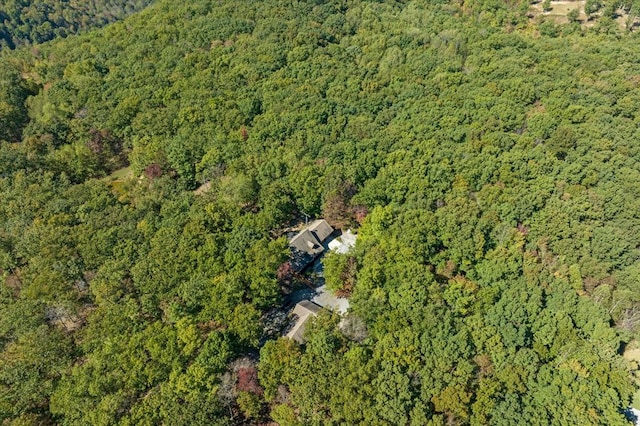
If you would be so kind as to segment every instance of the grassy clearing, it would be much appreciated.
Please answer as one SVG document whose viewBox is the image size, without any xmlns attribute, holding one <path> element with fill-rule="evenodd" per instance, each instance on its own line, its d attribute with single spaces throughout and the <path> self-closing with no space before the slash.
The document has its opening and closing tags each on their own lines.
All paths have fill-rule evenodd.
<svg viewBox="0 0 640 426">
<path fill-rule="evenodd" d="M 551 9 L 548 11 L 544 11 L 542 5 L 542 1 L 531 4 L 529 16 L 534 20 L 543 17 L 558 24 L 565 24 L 569 22 L 568 16 L 571 11 L 578 9 L 578 22 L 585 27 L 590 27 L 594 26 L 602 15 L 602 11 L 596 13 L 590 20 L 584 11 L 586 0 L 570 1 L 551 1 L 550 4 Z M 618 9 L 614 20 L 622 30 L 627 28 L 629 15 L 624 9 Z M 640 25 L 640 20 L 635 18 L 631 30 L 637 30 Z"/>
<path fill-rule="evenodd" d="M 197 195 L 201 195 L 209 191 L 211 187 L 211 182 L 206 182 L 193 191 L 194 194 Z"/>
<path fill-rule="evenodd" d="M 130 166 L 115 171 L 111 174 L 104 178 L 105 180 L 106 181 L 112 183 L 112 182 L 121 181 L 127 180 L 133 177 L 133 172 L 131 167 Z"/>
<path fill-rule="evenodd" d="M 112 191 L 122 197 L 127 191 L 127 184 L 134 176 L 132 168 L 130 166 L 115 171 L 111 174 L 102 179 L 111 186 Z"/>
<path fill-rule="evenodd" d="M 531 5 L 531 11 L 534 19 L 539 16 L 543 16 L 559 24 L 564 24 L 569 22 L 567 16 L 573 9 L 578 9 L 579 13 L 578 18 L 580 22 L 585 23 L 587 22 L 587 17 L 584 12 L 585 0 L 581 0 L 577 1 L 550 1 L 551 10 L 547 12 L 543 11 L 542 2 L 538 2 Z"/>
</svg>

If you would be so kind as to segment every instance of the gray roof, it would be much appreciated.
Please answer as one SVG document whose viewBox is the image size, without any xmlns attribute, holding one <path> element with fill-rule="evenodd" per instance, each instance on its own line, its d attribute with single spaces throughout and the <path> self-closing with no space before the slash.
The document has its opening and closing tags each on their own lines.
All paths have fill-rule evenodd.
<svg viewBox="0 0 640 426">
<path fill-rule="evenodd" d="M 303 252 L 313 255 L 317 254 L 323 251 L 324 249 L 321 243 L 309 229 L 305 229 L 295 236 L 290 242 L 290 246 L 295 248 Z"/>
<path fill-rule="evenodd" d="M 301 251 L 314 256 L 320 253 L 324 250 L 322 243 L 333 232 L 333 228 L 323 219 L 320 219 L 313 222 L 306 228 L 300 232 L 294 237 L 291 240 L 289 245 Z"/>
<path fill-rule="evenodd" d="M 333 232 L 333 228 L 323 219 L 319 219 L 309 224 L 308 228 L 321 242 L 325 240 Z"/>
<path fill-rule="evenodd" d="M 322 310 L 322 307 L 310 301 L 306 300 L 301 300 L 295 307 L 292 314 L 298 315 L 296 316 L 301 317 L 304 315 L 312 314 L 316 314 Z"/>
<path fill-rule="evenodd" d="M 300 343 L 304 343 L 304 333 L 306 324 L 309 319 L 317 315 L 322 309 L 321 307 L 307 300 L 303 300 L 296 305 L 292 313 L 298 317 L 298 320 L 294 327 L 289 332 L 286 336 Z"/>
<path fill-rule="evenodd" d="M 291 265 L 295 271 L 300 272 L 304 270 L 310 263 L 324 251 L 323 243 L 333 232 L 333 228 L 323 219 L 319 219 L 314 221 L 289 241 L 289 247 L 291 247 Z"/>
</svg>

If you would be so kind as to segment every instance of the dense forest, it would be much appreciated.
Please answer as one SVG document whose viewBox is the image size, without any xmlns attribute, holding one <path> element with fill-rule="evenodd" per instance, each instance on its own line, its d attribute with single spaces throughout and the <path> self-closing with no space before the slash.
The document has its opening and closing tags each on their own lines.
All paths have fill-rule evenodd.
<svg viewBox="0 0 640 426">
<path fill-rule="evenodd" d="M 0 49 L 13 48 L 27 44 L 44 42 L 57 37 L 63 37 L 80 31 L 114 22 L 142 9 L 149 4 L 151 0 L 40 0 L 33 1 L 21 0 L 4 0 L 0 5 Z"/>
<path fill-rule="evenodd" d="M 257 0 L 157 2 L 124 20 L 32 48 L 0 51 L 0 421 L 4 425 L 108 425 L 355 424 L 378 425 L 622 425 L 638 385 L 637 349 L 640 319 L 640 47 L 638 35 L 603 15 L 587 26 L 575 21 L 564 24 L 529 15 L 529 4 L 488 0 L 455 1 Z M 326 218 L 334 227 L 358 229 L 355 251 L 326 258 L 326 278 L 332 289 L 349 295 L 351 307 L 345 319 L 325 311 L 306 329 L 306 344 L 265 334 L 264 319 L 298 280 L 283 273 L 290 252 L 282 230 L 302 214 Z M 10 36 L 41 41 L 32 31 Z M 205 182 L 209 191 L 193 191 Z"/>
</svg>

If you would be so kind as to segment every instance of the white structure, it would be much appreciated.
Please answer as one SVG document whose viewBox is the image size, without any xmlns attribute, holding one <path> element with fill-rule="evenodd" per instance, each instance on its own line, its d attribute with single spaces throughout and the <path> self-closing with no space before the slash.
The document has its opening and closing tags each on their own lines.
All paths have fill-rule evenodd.
<svg viewBox="0 0 640 426">
<path fill-rule="evenodd" d="M 350 228 L 340 236 L 336 238 L 329 242 L 328 246 L 330 250 L 341 254 L 345 254 L 349 252 L 355 245 L 357 236 L 351 232 Z"/>
</svg>

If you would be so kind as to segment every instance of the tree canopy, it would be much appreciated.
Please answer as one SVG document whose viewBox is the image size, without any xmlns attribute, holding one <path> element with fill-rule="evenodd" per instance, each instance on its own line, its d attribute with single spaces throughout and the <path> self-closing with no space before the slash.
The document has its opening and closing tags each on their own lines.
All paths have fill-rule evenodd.
<svg viewBox="0 0 640 426">
<path fill-rule="evenodd" d="M 34 1 L 20 0 L 5 0 L 0 6 L 0 48 L 13 48 L 25 45 L 45 42 L 58 37 L 64 37 L 88 29 L 105 25 L 111 22 L 122 19 L 150 4 L 152 0 L 82 0 L 78 1 L 60 0 L 38 0 Z"/>
<path fill-rule="evenodd" d="M 529 18 L 527 2 L 332 1 L 232 0 L 223 2 L 158 0 L 134 15 L 100 28 L 22 49 L 24 39 L 36 43 L 123 17 L 150 2 L 75 2 L 8 2 L 4 9 L 38 11 L 22 30 L 28 12 L 3 22 L 16 28 L 0 34 L 10 48 L 0 51 L 0 419 L 5 424 L 121 425 L 146 424 L 348 424 L 481 425 L 546 424 L 622 425 L 637 385 L 638 365 L 622 355 L 640 333 L 640 140 L 640 46 L 637 31 L 617 27 L 607 15 L 594 18 L 593 26 Z M 358 242 L 353 253 L 326 258 L 328 287 L 350 297 L 351 308 L 345 319 L 324 311 L 306 329 L 306 344 L 266 337 L 264 315 L 283 301 L 280 274 L 289 255 L 283 229 L 302 214 L 326 218 L 338 228 L 358 228 Z M 60 31 L 40 28 L 61 13 Z"/>
</svg>

